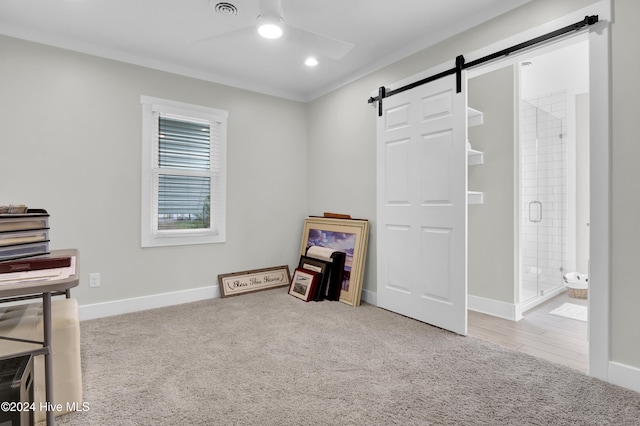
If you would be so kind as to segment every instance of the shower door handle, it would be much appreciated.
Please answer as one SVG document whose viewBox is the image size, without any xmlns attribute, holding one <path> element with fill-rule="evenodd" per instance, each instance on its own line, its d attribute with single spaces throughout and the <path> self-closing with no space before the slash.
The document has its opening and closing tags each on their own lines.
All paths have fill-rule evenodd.
<svg viewBox="0 0 640 426">
<path fill-rule="evenodd" d="M 538 201 L 531 201 L 529 204 L 529 221 L 532 222 L 537 223 L 542 221 L 542 203 Z M 537 218 L 533 219 L 532 216 L 532 206 L 536 204 L 537 210 Z"/>
</svg>

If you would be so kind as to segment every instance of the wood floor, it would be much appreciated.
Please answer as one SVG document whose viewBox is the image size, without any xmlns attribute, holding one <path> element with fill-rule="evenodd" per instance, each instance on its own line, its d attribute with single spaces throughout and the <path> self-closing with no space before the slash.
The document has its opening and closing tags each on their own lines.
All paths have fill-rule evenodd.
<svg viewBox="0 0 640 426">
<path fill-rule="evenodd" d="M 488 341 L 556 363 L 564 365 L 586 373 L 588 364 L 587 322 L 548 314 L 549 312 L 565 303 L 587 306 L 587 300 L 572 298 L 565 292 L 542 304 L 526 312 L 523 319 L 517 322 L 503 319 L 472 311 L 468 311 L 468 335 Z"/>
</svg>

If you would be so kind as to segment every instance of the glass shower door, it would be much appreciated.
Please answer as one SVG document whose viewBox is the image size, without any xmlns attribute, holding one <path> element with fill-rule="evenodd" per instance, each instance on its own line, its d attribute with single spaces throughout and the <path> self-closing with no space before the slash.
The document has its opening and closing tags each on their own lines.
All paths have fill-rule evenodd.
<svg viewBox="0 0 640 426">
<path fill-rule="evenodd" d="M 545 98 L 521 102 L 521 112 L 522 128 L 520 142 L 520 258 L 521 262 L 520 269 L 521 280 L 520 293 L 520 302 L 527 302 L 546 295 L 563 286 L 562 278 L 566 256 L 567 212 L 567 185 L 566 144 L 563 138 L 563 120 L 556 111 L 550 112 L 560 96 L 556 94 Z"/>
</svg>

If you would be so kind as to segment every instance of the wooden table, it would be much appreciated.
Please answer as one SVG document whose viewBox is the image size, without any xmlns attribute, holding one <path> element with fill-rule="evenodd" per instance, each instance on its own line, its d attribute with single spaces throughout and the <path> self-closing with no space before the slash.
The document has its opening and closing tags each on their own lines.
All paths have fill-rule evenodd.
<svg viewBox="0 0 640 426">
<path fill-rule="evenodd" d="M 42 343 L 42 350 L 31 351 L 9 355 L 12 357 L 27 354 L 44 354 L 45 360 L 45 394 L 48 407 L 46 414 L 47 425 L 55 425 L 54 410 L 49 408 L 54 405 L 53 392 L 53 371 L 51 349 L 52 336 L 51 315 L 51 295 L 66 294 L 69 298 L 69 290 L 79 285 L 79 261 L 78 250 L 74 249 L 54 250 L 49 254 L 37 257 L 50 257 L 75 256 L 75 274 L 65 279 L 54 280 L 32 281 L 18 282 L 0 285 L 0 303 L 31 298 L 43 298 L 43 341 L 34 343 Z"/>
</svg>

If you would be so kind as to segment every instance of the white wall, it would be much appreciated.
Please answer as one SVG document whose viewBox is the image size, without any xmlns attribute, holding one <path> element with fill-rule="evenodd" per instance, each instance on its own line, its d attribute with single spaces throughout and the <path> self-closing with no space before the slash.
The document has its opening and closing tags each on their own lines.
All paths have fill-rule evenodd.
<svg viewBox="0 0 640 426">
<path fill-rule="evenodd" d="M 82 305 L 181 291 L 187 292 L 204 287 L 205 291 L 193 292 L 196 297 L 213 297 L 218 289 L 217 274 L 288 264 L 291 268 L 296 263 L 303 220 L 307 210 L 306 147 L 306 112 L 304 104 L 126 64 L 0 36 L 0 204 L 19 203 L 48 210 L 51 216 L 51 248 L 78 248 L 80 252 L 81 283 L 72 293 Z M 226 243 L 217 244 L 141 249 L 140 244 L 141 140 L 141 115 L 140 94 L 228 110 L 228 223 Z M 89 272 L 101 272 L 102 287 L 88 289 Z M 128 308 L 144 307 L 143 300 L 135 300 Z"/>
<path fill-rule="evenodd" d="M 473 148 L 484 152 L 484 164 L 469 167 L 469 190 L 484 192 L 484 204 L 468 206 L 468 295 L 504 302 L 513 305 L 517 303 L 515 292 L 514 235 L 514 185 L 514 152 L 515 148 L 514 135 L 514 73 L 513 66 L 506 67 L 472 78 L 468 79 L 468 105 L 484 113 L 484 125 L 469 127 L 469 140 Z"/>
<path fill-rule="evenodd" d="M 525 59 L 532 64 L 521 68 L 522 77 L 520 89 L 520 95 L 522 99 L 531 99 L 540 97 L 552 92 L 567 90 L 577 93 L 588 92 L 589 88 L 589 44 L 587 40 L 561 48 L 557 47 L 549 52 L 545 49 L 541 55 L 532 54 Z"/>
<path fill-rule="evenodd" d="M 612 95 L 612 198 L 611 212 L 612 232 L 612 252 L 611 267 L 612 271 L 611 312 L 611 356 L 614 361 L 639 368 L 635 376 L 636 389 L 640 389 L 640 333 L 635 325 L 640 323 L 640 312 L 638 305 L 640 298 L 640 284 L 638 278 L 638 259 L 640 259 L 640 227 L 638 223 L 640 216 L 640 192 L 638 188 L 638 160 L 640 156 L 640 143 L 638 143 L 638 101 L 640 97 L 640 84 L 638 80 L 638 71 L 640 67 L 640 55 L 630 53 L 637 52 L 637 42 L 640 38 L 640 27 L 637 22 L 640 12 L 640 3 L 636 0 L 613 0 L 615 21 L 611 30 L 612 48 L 611 83 Z M 592 144 L 598 142 L 591 139 Z"/>
<path fill-rule="evenodd" d="M 368 85 L 358 82 L 315 102 L 308 104 L 308 192 L 309 196 L 308 215 L 321 215 L 325 212 L 350 214 L 354 218 L 374 220 L 376 193 L 375 148 L 376 139 L 375 130 L 375 122 L 370 126 L 354 126 L 355 123 L 368 122 L 375 111 L 367 105 L 367 99 L 362 97 L 363 90 Z M 376 232 L 372 222 L 369 228 L 370 232 L 363 285 L 363 300 L 367 300 L 376 289 L 375 261 L 376 255 Z"/>
</svg>

